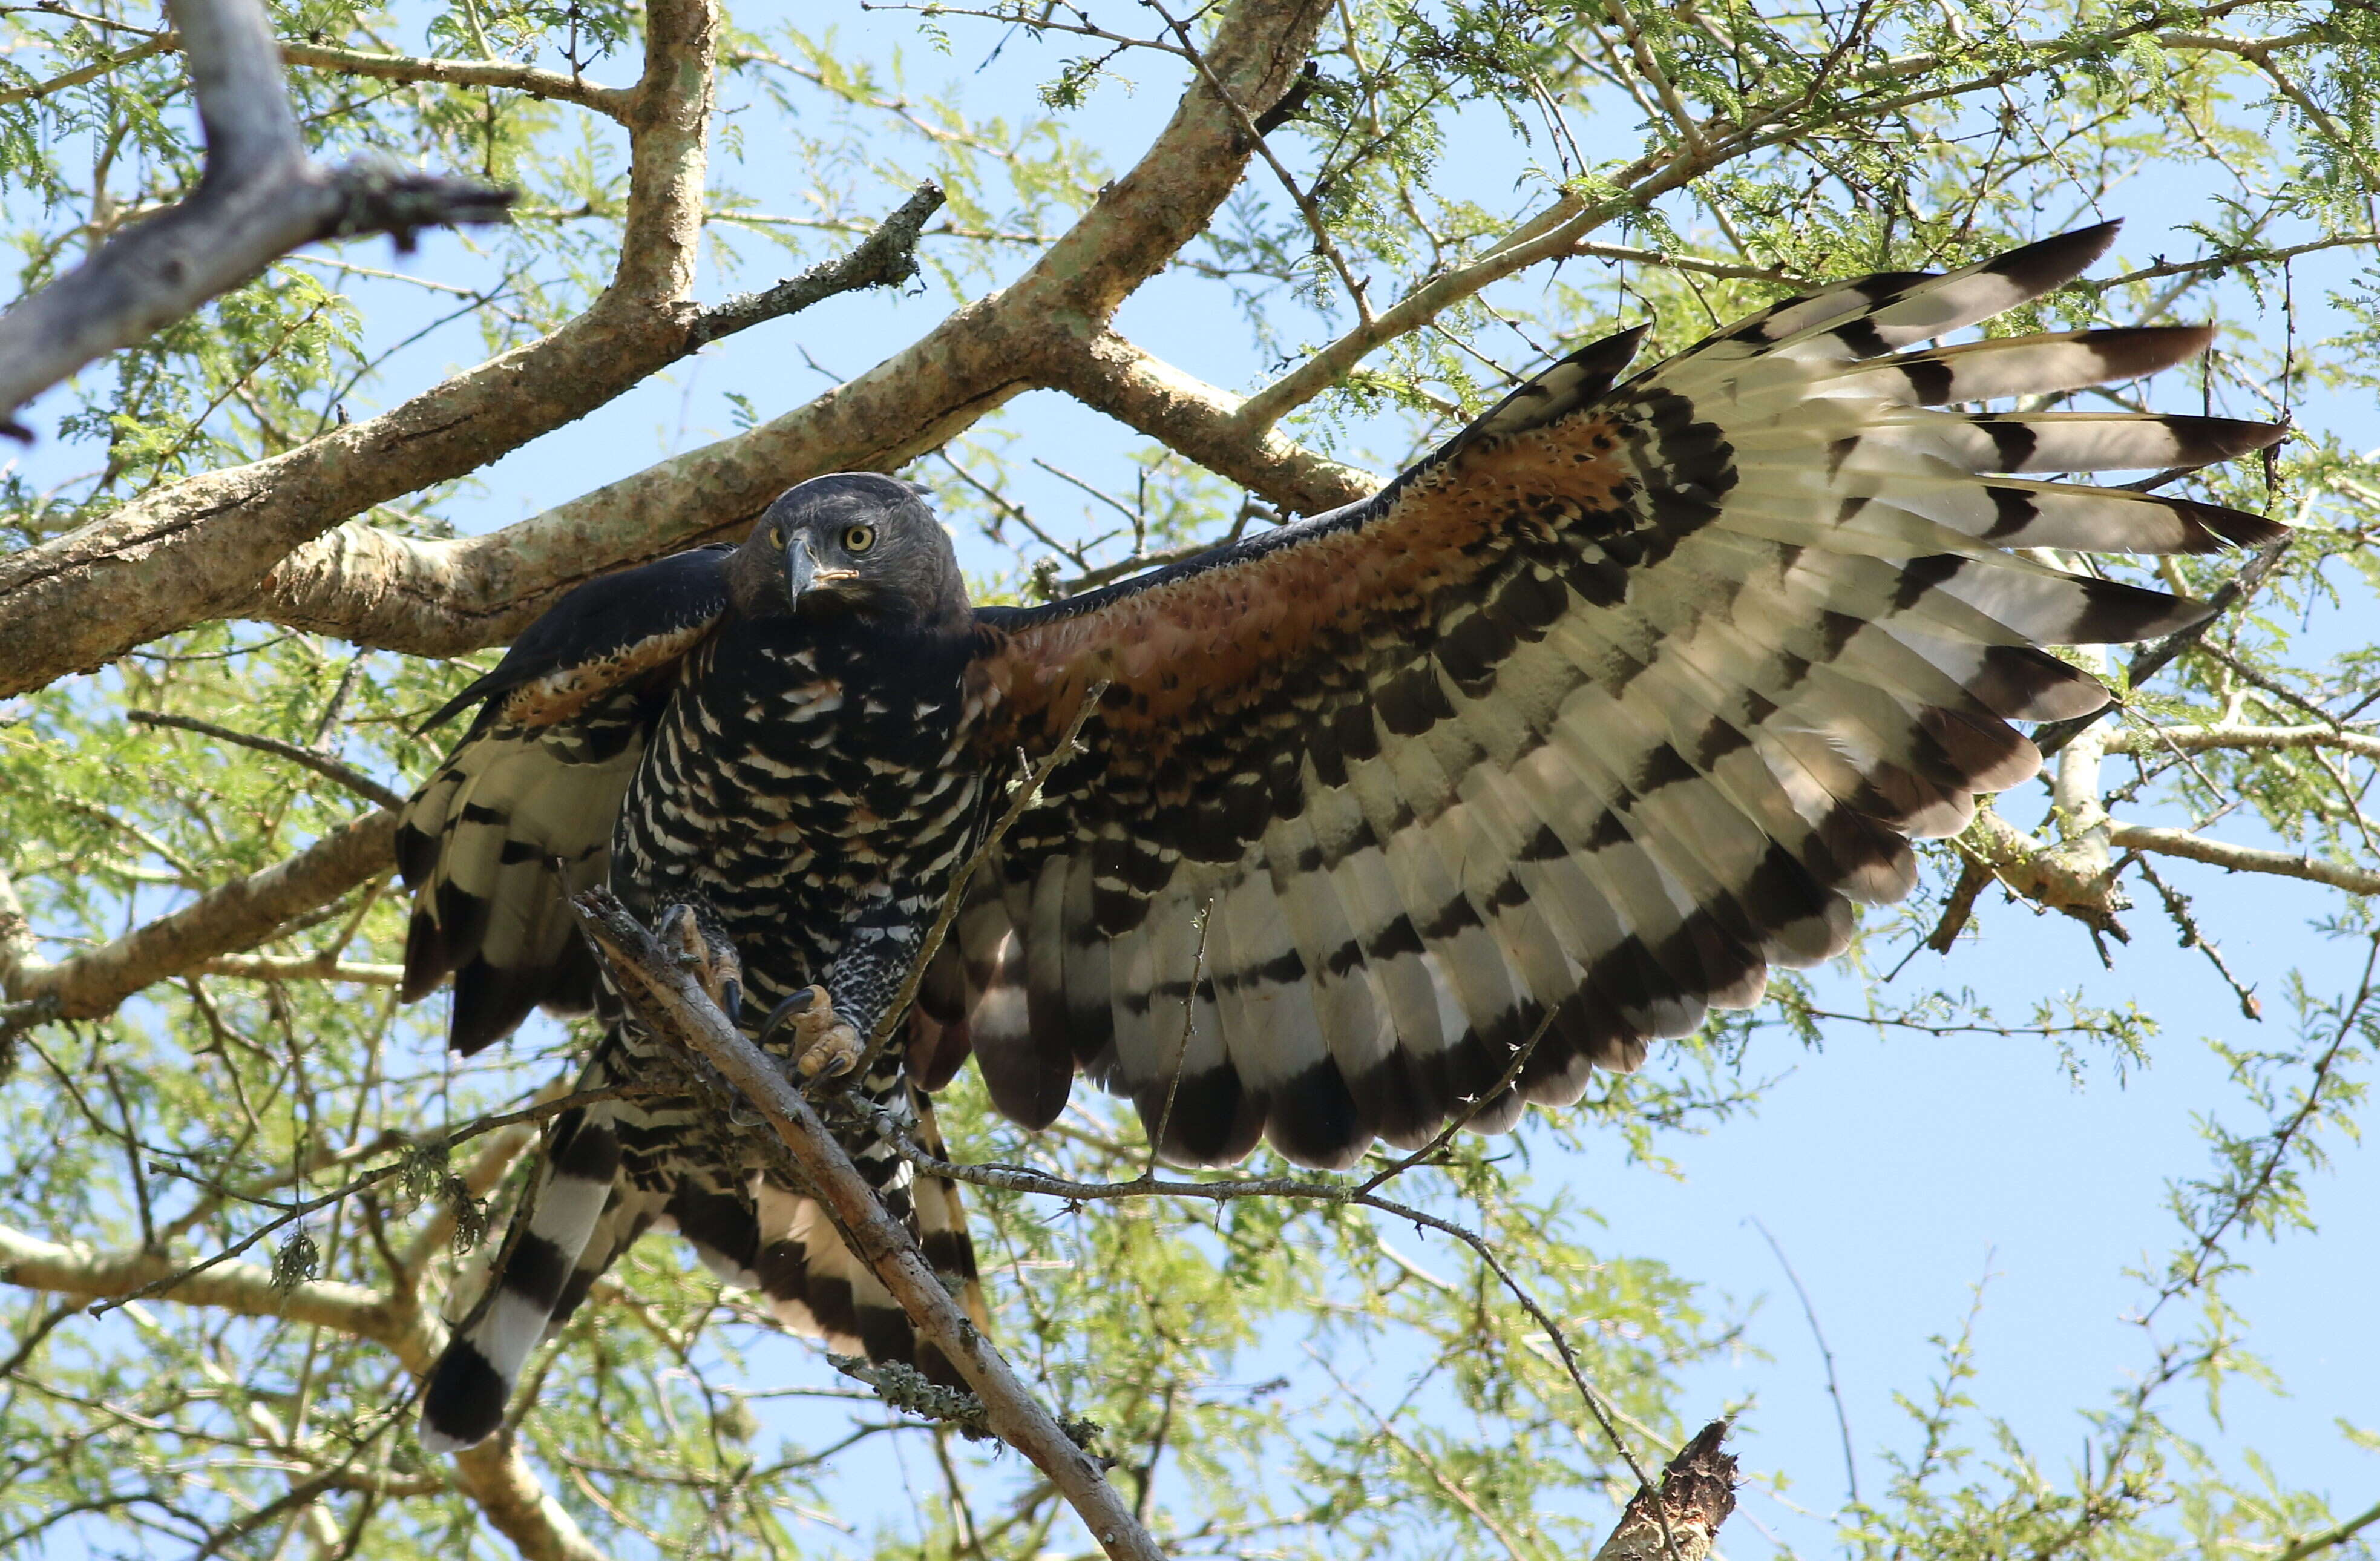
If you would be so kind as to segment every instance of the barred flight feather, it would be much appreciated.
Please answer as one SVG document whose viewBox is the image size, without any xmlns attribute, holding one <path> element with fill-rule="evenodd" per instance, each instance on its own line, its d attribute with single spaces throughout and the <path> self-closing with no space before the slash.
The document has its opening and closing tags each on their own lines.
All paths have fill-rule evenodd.
<svg viewBox="0 0 2380 1561">
<path fill-rule="evenodd" d="M 1915 881 L 1908 839 L 1963 829 L 1976 797 L 2030 777 L 2040 754 L 2008 724 L 2096 710 L 2106 692 L 2040 647 L 2156 637 L 2199 620 L 2205 609 L 2136 587 L 2064 571 L 2011 549 L 2201 553 L 2283 535 L 2273 521 L 2196 501 L 2035 479 L 2038 473 L 2198 466 L 2266 446 L 2279 431 L 2222 418 L 1937 409 L 2138 379 L 2204 351 L 2203 327 L 2113 328 L 1923 346 L 2070 281 L 2111 241 L 2106 226 L 2063 236 L 1952 273 L 1880 274 L 1784 302 L 1620 384 L 1638 332 L 1586 347 L 1520 389 L 1372 500 L 1050 608 L 979 614 L 1001 636 L 985 665 L 1001 701 L 985 743 L 1047 745 L 1098 681 L 1109 686 L 1082 730 L 1089 753 L 1060 766 L 958 924 L 970 1029 L 996 1103 L 1032 1124 L 1055 1117 L 1073 1070 L 1133 1098 L 1167 1154 L 1198 1164 L 1237 1159 L 1261 1136 L 1295 1161 L 1345 1166 L 1377 1138 L 1410 1145 L 1458 1115 L 1487 1129 L 1510 1125 L 1523 1103 L 1575 1100 L 1593 1066 L 1634 1067 L 1648 1043 L 1760 998 L 1770 965 L 1809 965 L 1846 945 L 1854 903 L 1896 899 Z M 1515 1091 L 1495 1091 L 1519 1048 L 1542 1031 Z"/>
</svg>

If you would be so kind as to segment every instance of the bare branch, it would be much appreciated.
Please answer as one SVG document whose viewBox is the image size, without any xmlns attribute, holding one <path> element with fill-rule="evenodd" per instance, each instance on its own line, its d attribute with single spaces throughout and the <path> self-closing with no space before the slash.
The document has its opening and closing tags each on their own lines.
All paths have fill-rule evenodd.
<svg viewBox="0 0 2380 1561">
<path fill-rule="evenodd" d="M 740 294 L 707 310 L 689 331 L 689 338 L 698 347 L 765 321 L 795 313 L 837 293 L 870 287 L 899 287 L 917 274 L 916 247 L 927 220 L 944 204 L 945 196 L 939 187 L 928 180 L 854 249 L 764 290 Z"/>
<path fill-rule="evenodd" d="M 230 1261 L 183 1278 L 166 1293 L 173 1301 L 219 1309 L 237 1315 L 277 1318 L 322 1326 L 346 1335 L 380 1343 L 426 1364 L 433 1359 L 444 1330 L 432 1319 L 399 1311 L 382 1293 L 339 1281 L 310 1280 L 293 1287 L 277 1287 L 270 1267 Z M 165 1252 L 95 1253 L 56 1244 L 0 1226 L 0 1279 L 24 1288 L 86 1299 L 121 1300 L 176 1274 L 182 1265 Z"/>
<path fill-rule="evenodd" d="M 132 724 L 186 730 L 284 758 L 331 779 L 385 809 L 395 810 L 403 808 L 405 798 L 346 764 L 310 750 L 273 738 L 243 733 L 196 718 L 165 713 L 134 709 L 126 712 L 126 719 Z"/>
<path fill-rule="evenodd" d="M 2380 893 L 2380 871 L 2329 861 L 2301 854 L 2250 847 L 2213 839 L 2183 830 L 2111 822 L 2107 832 L 2110 844 L 2119 848 L 2177 857 L 2240 872 L 2251 872 L 2313 882 L 2362 895 Z"/>
<path fill-rule="evenodd" d="M 2107 737 L 2107 750 L 2146 758 L 2170 752 L 2197 752 L 2216 750 L 2267 751 L 2301 749 L 2335 750 L 2380 761 L 2380 735 L 2327 726 L 2284 726 L 2216 725 L 2115 728 Z"/>
<path fill-rule="evenodd" d="M 459 86 L 475 86 L 518 91 L 534 97 L 570 103 L 625 123 L 636 94 L 629 89 L 601 86 L 577 76 L 500 59 L 463 60 L 399 55 L 285 41 L 280 46 L 281 58 L 287 64 L 370 79 Z"/>
<path fill-rule="evenodd" d="M 275 55 L 269 20 L 258 0 L 169 0 L 183 40 L 207 147 L 207 167 L 198 190 L 182 203 L 113 238 L 81 266 L 0 315 L 0 427 L 29 437 L 13 421 L 16 411 L 44 390 L 108 351 L 136 343 L 255 275 L 278 256 L 309 241 L 337 236 L 389 232 L 405 247 L 419 226 L 500 221 L 513 192 L 483 183 L 411 173 L 375 157 L 333 171 L 315 165 L 304 152 Z"/>
<path fill-rule="evenodd" d="M 595 890 L 571 902 L 625 1000 L 656 1036 L 706 1060 L 759 1108 L 810 1180 L 812 1191 L 844 1238 L 890 1290 L 921 1336 L 938 1346 L 983 1403 L 990 1430 L 1026 1457 L 1068 1500 L 1106 1554 L 1122 1561 L 1160 1561 L 1162 1553 L 1090 1458 L 1020 1382 L 941 1285 L 905 1227 L 887 1211 L 808 1103 L 769 1059 L 728 1022 L 696 983 L 607 891 Z"/>
<path fill-rule="evenodd" d="M 229 955 L 208 959 L 191 968 L 190 973 L 266 981 L 316 980 L 395 987 L 402 982 L 404 967 L 396 964 L 358 963 L 316 956 L 300 957 L 249 955 Z"/>
</svg>

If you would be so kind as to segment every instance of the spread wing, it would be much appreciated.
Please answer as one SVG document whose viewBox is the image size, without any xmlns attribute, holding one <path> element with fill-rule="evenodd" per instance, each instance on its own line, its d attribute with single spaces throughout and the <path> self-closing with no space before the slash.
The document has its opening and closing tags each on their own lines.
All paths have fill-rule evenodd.
<svg viewBox="0 0 2380 1561">
<path fill-rule="evenodd" d="M 2277 428 L 2201 417 L 1938 411 L 1940 404 L 2054 393 L 2148 374 L 2203 350 L 2204 329 L 2107 330 L 1919 347 L 2069 281 L 2110 242 L 2106 226 L 2054 238 L 1949 274 L 1881 274 L 1779 305 L 1611 389 L 1636 340 L 1616 336 L 1558 363 L 1372 499 L 1133 582 L 1037 610 L 984 613 L 996 643 L 980 668 L 1005 706 L 990 740 L 1047 752 L 1097 680 L 1111 679 L 1070 759 L 1003 843 L 997 882 L 977 884 L 959 923 L 973 1041 L 998 1104 L 1028 1125 L 1056 1116 L 1076 1069 L 1131 1097 L 1169 1155 L 1210 1164 L 1242 1157 L 1262 1135 L 1296 1161 L 1343 1166 L 1377 1137 L 1410 1147 L 1464 1112 L 1484 1129 L 1510 1126 L 1527 1102 L 1575 1101 L 1593 1066 L 1633 1067 L 1651 1039 L 1691 1032 L 1708 1009 L 1756 1003 L 1769 965 L 1808 966 L 1846 945 L 1855 903 L 1894 900 L 1915 880 L 1908 837 L 1955 834 L 1986 793 L 2033 775 L 2040 755 L 2010 724 L 2095 711 L 2106 691 L 2039 647 L 2159 636 L 2201 619 L 2201 605 L 2054 567 L 2017 549 L 2195 553 L 2280 535 L 2266 519 L 2180 499 L 2042 481 L 2037 472 L 2191 467 L 2268 445 Z M 1512 1089 L 1496 1086 L 1542 1026 Z"/>
<path fill-rule="evenodd" d="M 428 994 L 451 972 L 455 980 L 449 1044 L 468 1055 L 512 1031 L 534 1006 L 580 1013 L 591 1003 L 595 970 L 561 898 L 603 881 L 617 810 L 681 657 L 710 632 L 727 607 L 725 565 L 732 547 L 687 552 L 586 583 L 565 596 L 515 644 L 494 670 L 468 687 L 428 720 L 426 730 L 484 701 L 469 732 L 405 807 L 395 846 L 401 874 L 414 895 L 401 996 L 408 1002 Z"/>
</svg>

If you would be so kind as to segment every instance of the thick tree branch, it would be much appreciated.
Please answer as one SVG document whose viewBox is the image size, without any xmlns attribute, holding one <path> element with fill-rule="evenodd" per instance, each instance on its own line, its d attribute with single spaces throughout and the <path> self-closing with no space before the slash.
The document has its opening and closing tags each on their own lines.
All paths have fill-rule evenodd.
<svg viewBox="0 0 2380 1561">
<path fill-rule="evenodd" d="M 417 1380 L 424 1378 L 445 1343 L 446 1329 L 435 1317 L 397 1298 L 338 1281 L 310 1281 L 287 1287 L 276 1287 L 271 1270 L 254 1263 L 222 1262 L 184 1278 L 162 1293 L 164 1299 L 250 1316 L 313 1325 L 387 1347 Z M 531 1472 L 514 1441 L 507 1436 L 466 1451 L 454 1459 L 456 1483 L 529 1561 L 608 1561 Z M 93 1253 L 58 1245 L 0 1226 L 0 1284 L 95 1300 L 127 1298 L 176 1273 L 180 1265 L 165 1253 Z"/>
<path fill-rule="evenodd" d="M 481 183 L 410 173 L 374 158 L 333 170 L 317 165 L 303 150 L 278 64 L 269 21 L 259 0 L 168 0 L 184 44 L 208 151 L 200 186 L 186 201 L 111 238 L 84 264 L 0 315 L 0 426 L 24 436 L 12 419 L 27 402 L 99 356 L 139 341 L 257 274 L 275 258 L 303 244 L 334 236 L 392 232 L 405 244 L 419 226 L 500 221 L 512 192 Z"/>
<path fill-rule="evenodd" d="M 756 1105 L 795 1159 L 837 1228 L 891 1291 L 918 1334 L 940 1348 L 982 1402 L 991 1431 L 1027 1457 L 1070 1503 L 1106 1554 L 1122 1561 L 1160 1561 L 1161 1552 L 1096 1465 L 1021 1383 L 944 1288 L 905 1226 L 891 1216 L 810 1106 L 761 1052 L 736 1031 L 697 985 L 607 891 L 597 890 L 573 903 L 625 1001 L 657 1036 L 704 1059 Z"/>
<path fill-rule="evenodd" d="M 0 560 L 0 640 L 25 649 L 0 666 L 0 694 L 39 687 L 67 672 L 91 669 L 156 636 L 237 610 L 292 549 L 371 506 L 472 470 L 530 439 L 584 415 L 696 348 L 689 332 L 701 311 L 686 299 L 702 214 L 716 15 L 710 0 L 657 0 L 648 7 L 646 67 L 629 113 L 631 175 L 621 253 L 613 284 L 589 309 L 547 337 L 499 356 L 378 417 L 337 428 L 277 457 L 169 484 L 69 533 Z"/>
<path fill-rule="evenodd" d="M 1612 1532 L 1596 1554 L 1593 1561 L 1703 1561 L 1715 1551 L 1717 1531 L 1734 1509 L 1737 1458 L 1720 1449 L 1730 1424 L 1723 1420 L 1707 1424 L 1664 1467 L 1659 1490 L 1642 1489 L 1631 1501 Z"/>
<path fill-rule="evenodd" d="M 358 523 L 341 526 L 286 558 L 258 592 L 230 611 L 422 655 L 450 655 L 507 640 L 562 592 L 589 577 L 701 542 L 741 533 L 780 491 L 811 475 L 841 470 L 893 470 L 939 445 L 1024 390 L 1061 384 L 1136 425 L 1195 443 L 1222 470 L 1291 508 L 1325 509 L 1370 491 L 1375 482 L 1259 429 L 1233 436 L 1240 454 L 1195 430 L 1223 428 L 1223 394 L 1156 363 L 1104 330 L 1116 307 L 1196 235 L 1236 183 L 1247 154 L 1231 113 L 1201 81 L 1194 82 L 1149 151 L 1008 289 L 955 311 L 922 339 L 847 383 L 759 428 L 669 459 L 500 531 L 469 539 L 417 543 Z M 1236 0 L 1220 23 L 1208 62 L 1242 102 L 1269 104 L 1290 86 L 1324 10 L 1311 0 Z M 10 622 L 5 566 L 0 566 L 0 634 Z"/>
<path fill-rule="evenodd" d="M 328 903 L 392 865 L 397 815 L 383 809 L 342 825 L 284 862 L 209 892 L 189 905 L 91 951 L 46 965 L 21 955 L 6 989 L 10 1006 L 33 1004 L 47 1017 L 91 1018 L 105 1016 L 140 989 L 211 959 L 263 942 L 288 920 Z"/>
</svg>

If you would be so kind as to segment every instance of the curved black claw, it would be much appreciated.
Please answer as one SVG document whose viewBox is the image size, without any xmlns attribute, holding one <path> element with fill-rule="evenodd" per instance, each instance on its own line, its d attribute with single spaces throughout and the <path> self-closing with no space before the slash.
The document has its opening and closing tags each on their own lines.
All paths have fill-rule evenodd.
<svg viewBox="0 0 2380 1561">
<path fill-rule="evenodd" d="M 757 1043 L 765 1048 L 775 1032 L 786 1023 L 809 1011 L 814 1005 L 818 990 L 815 986 L 807 986 L 798 990 L 776 1005 L 762 1023 L 755 1038 Z"/>
</svg>

